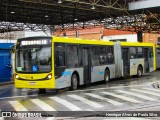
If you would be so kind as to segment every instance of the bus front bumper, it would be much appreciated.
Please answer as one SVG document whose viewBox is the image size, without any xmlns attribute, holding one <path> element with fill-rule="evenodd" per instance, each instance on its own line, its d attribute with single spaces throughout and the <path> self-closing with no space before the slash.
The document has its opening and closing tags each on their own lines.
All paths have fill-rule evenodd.
<svg viewBox="0 0 160 120">
<path fill-rule="evenodd" d="M 45 88 L 54 89 L 55 87 L 54 81 L 51 79 L 52 80 L 48 80 L 38 81 L 39 80 L 29 81 L 19 80 L 15 79 L 15 87 L 18 88 L 36 88 L 34 89 Z"/>
</svg>

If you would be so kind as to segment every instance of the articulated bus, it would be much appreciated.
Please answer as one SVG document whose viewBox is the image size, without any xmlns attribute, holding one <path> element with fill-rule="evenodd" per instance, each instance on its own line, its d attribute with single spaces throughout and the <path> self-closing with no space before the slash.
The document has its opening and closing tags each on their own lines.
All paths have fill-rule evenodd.
<svg viewBox="0 0 160 120">
<path fill-rule="evenodd" d="M 143 73 L 154 71 L 156 69 L 155 50 L 154 44 L 148 43 L 140 43 L 118 42 L 110 42 L 91 40 L 84 40 L 73 38 L 49 37 L 30 37 L 28 38 L 18 39 L 16 46 L 15 69 L 14 80 L 15 78 L 15 88 L 34 88 L 42 90 L 49 89 L 59 89 L 68 87 L 72 90 L 76 90 L 78 86 L 88 84 L 99 81 L 109 82 L 109 79 L 135 75 L 138 76 L 142 76 Z"/>
</svg>

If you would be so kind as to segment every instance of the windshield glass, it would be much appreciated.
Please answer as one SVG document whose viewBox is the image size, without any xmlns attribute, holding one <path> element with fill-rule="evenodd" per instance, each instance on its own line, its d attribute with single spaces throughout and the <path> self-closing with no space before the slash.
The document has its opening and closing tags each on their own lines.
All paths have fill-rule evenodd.
<svg viewBox="0 0 160 120">
<path fill-rule="evenodd" d="M 19 72 L 50 72 L 51 70 L 51 45 L 43 46 L 45 45 L 41 45 L 37 46 L 33 46 L 22 48 L 18 48 L 16 51 L 16 71 Z"/>
</svg>

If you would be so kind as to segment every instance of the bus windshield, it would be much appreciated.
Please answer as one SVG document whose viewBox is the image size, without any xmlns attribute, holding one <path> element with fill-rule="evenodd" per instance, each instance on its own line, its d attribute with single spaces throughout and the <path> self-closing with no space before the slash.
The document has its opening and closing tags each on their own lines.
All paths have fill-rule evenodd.
<svg viewBox="0 0 160 120">
<path fill-rule="evenodd" d="M 50 72 L 51 70 L 51 45 L 43 46 L 45 45 L 41 45 L 37 46 L 33 46 L 22 48 L 21 47 L 16 50 L 16 71 L 19 72 Z"/>
</svg>

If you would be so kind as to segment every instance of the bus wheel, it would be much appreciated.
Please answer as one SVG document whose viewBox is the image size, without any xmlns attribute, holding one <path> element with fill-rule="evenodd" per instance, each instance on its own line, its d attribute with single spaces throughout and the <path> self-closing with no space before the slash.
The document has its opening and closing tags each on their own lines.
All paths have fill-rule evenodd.
<svg viewBox="0 0 160 120">
<path fill-rule="evenodd" d="M 105 70 L 104 81 L 105 83 L 109 82 L 110 78 L 110 74 L 109 70 Z"/>
<path fill-rule="evenodd" d="M 39 89 L 38 95 L 39 94 L 46 94 L 46 89 Z"/>
<path fill-rule="evenodd" d="M 78 86 L 78 79 L 76 74 L 73 74 L 71 78 L 71 88 L 69 89 L 73 90 L 76 90 Z"/>
<path fill-rule="evenodd" d="M 137 73 L 137 77 L 141 77 L 143 73 L 143 70 L 141 66 L 138 66 Z"/>
</svg>

